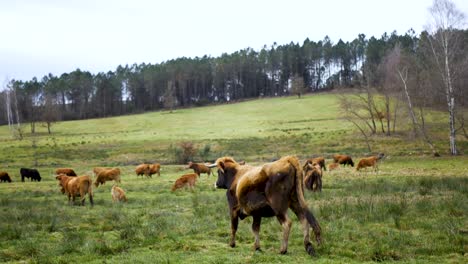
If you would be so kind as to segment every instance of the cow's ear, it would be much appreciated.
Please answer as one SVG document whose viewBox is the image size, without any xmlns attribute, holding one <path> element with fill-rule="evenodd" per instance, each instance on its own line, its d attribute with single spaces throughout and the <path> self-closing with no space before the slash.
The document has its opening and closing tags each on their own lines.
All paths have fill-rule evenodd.
<svg viewBox="0 0 468 264">
<path fill-rule="evenodd" d="M 224 173 L 225 167 L 225 165 L 223 161 L 219 161 L 218 164 L 219 169 Z"/>
</svg>

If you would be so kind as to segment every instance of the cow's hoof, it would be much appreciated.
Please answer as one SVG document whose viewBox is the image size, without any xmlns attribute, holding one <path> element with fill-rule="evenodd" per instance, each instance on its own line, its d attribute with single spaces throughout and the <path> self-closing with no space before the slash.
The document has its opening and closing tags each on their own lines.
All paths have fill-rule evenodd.
<svg viewBox="0 0 468 264">
<path fill-rule="evenodd" d="M 306 246 L 306 250 L 309 255 L 313 257 L 317 256 L 316 255 L 314 248 L 313 249 L 312 245 L 308 244 L 310 245 Z"/>
<path fill-rule="evenodd" d="M 231 242 L 229 243 L 230 247 L 234 248 L 236 245 L 236 243 L 235 242 Z"/>
<path fill-rule="evenodd" d="M 281 250 L 280 253 L 281 254 L 283 255 L 287 253 L 287 249 L 283 249 L 285 250 Z"/>
</svg>

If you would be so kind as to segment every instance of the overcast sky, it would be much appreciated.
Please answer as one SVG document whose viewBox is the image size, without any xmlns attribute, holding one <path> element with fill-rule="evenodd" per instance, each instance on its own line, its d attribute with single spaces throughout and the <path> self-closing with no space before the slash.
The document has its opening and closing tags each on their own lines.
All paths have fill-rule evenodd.
<svg viewBox="0 0 468 264">
<path fill-rule="evenodd" d="M 259 51 L 264 45 L 270 46 L 275 42 L 279 44 L 301 43 L 307 38 L 315 41 L 322 40 L 327 34 L 335 44 L 340 38 L 346 41 L 352 40 L 361 32 L 368 38 L 374 36 L 378 38 L 385 32 L 390 33 L 395 30 L 402 35 L 412 27 L 419 34 L 429 20 L 428 7 L 432 5 L 432 0 L 298 0 L 168 0 L 164 1 L 134 0 L 0 0 L 0 83 L 7 79 L 28 80 L 35 76 L 39 79 L 49 73 L 59 75 L 79 68 L 93 73 L 114 71 L 118 65 L 148 63 L 154 64 L 179 57 L 193 57 L 207 55 L 214 57 L 249 47 Z M 461 12 L 468 13 L 468 0 L 453 0 Z"/>
</svg>

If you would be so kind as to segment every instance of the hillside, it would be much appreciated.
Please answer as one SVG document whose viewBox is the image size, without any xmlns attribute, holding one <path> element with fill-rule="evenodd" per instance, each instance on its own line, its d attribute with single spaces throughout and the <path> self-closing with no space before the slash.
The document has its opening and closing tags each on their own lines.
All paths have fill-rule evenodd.
<svg viewBox="0 0 468 264">
<path fill-rule="evenodd" d="M 100 165 L 116 165 L 137 164 L 143 161 L 159 162 L 167 164 L 177 162 L 175 154 L 181 142 L 193 142 L 197 151 L 194 160 L 213 160 L 219 156 L 228 155 L 248 160 L 269 160 L 288 154 L 294 154 L 304 157 L 315 155 L 329 155 L 340 152 L 363 156 L 368 151 L 361 135 L 351 123 L 341 120 L 336 96 L 332 93 L 326 94 L 309 95 L 299 99 L 293 97 L 269 98 L 230 104 L 156 112 L 108 118 L 61 122 L 53 126 L 51 135 L 47 134 L 45 128 L 39 127 L 39 132 L 33 137 L 28 133 L 29 126 L 25 124 L 26 138 L 21 141 L 12 139 L 6 126 L 0 127 L 0 157 L 4 166 L 32 166 L 34 154 L 40 166 L 74 166 L 87 164 Z M 374 152 L 382 152 L 401 155 L 418 155 L 428 153 L 427 149 L 422 143 L 401 133 L 398 137 L 374 136 L 371 143 Z M 446 122 L 441 113 L 433 119 L 431 125 L 436 128 Z M 435 142 L 441 145 L 446 145 L 445 131 L 440 130 Z M 467 142 L 461 142 L 460 149 L 466 148 Z M 32 148 L 33 141 L 36 141 L 37 149 Z"/>
</svg>

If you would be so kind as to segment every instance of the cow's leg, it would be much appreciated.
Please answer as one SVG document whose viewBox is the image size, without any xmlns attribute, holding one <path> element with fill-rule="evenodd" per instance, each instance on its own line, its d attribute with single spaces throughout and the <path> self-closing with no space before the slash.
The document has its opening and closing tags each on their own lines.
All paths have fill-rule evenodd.
<svg viewBox="0 0 468 264">
<path fill-rule="evenodd" d="M 81 205 L 84 206 L 85 200 L 85 194 L 84 190 L 82 190 L 80 191 L 81 201 Z"/>
<path fill-rule="evenodd" d="M 252 230 L 253 232 L 255 237 L 254 248 L 254 250 L 259 251 L 260 251 L 260 240 L 259 236 L 261 221 L 261 217 L 259 216 L 255 216 L 253 217 Z"/>
<path fill-rule="evenodd" d="M 303 233 L 303 241 L 305 249 L 308 254 L 312 256 L 315 256 L 315 252 L 313 247 L 310 241 L 310 234 L 309 229 L 310 231 L 310 225 L 306 218 L 303 210 L 300 206 L 299 204 L 294 204 L 292 203 L 290 207 L 294 213 L 295 213 L 302 225 Z"/>
<path fill-rule="evenodd" d="M 281 246 L 280 253 L 283 254 L 287 253 L 288 243 L 289 235 L 292 223 L 286 213 L 278 215 L 277 214 L 277 218 L 283 228 L 283 233 L 282 242 Z"/>
<path fill-rule="evenodd" d="M 236 234 L 238 227 L 238 220 L 239 222 L 238 214 L 238 210 L 231 210 L 231 236 L 229 245 L 234 248 L 236 244 L 235 240 Z"/>
</svg>

